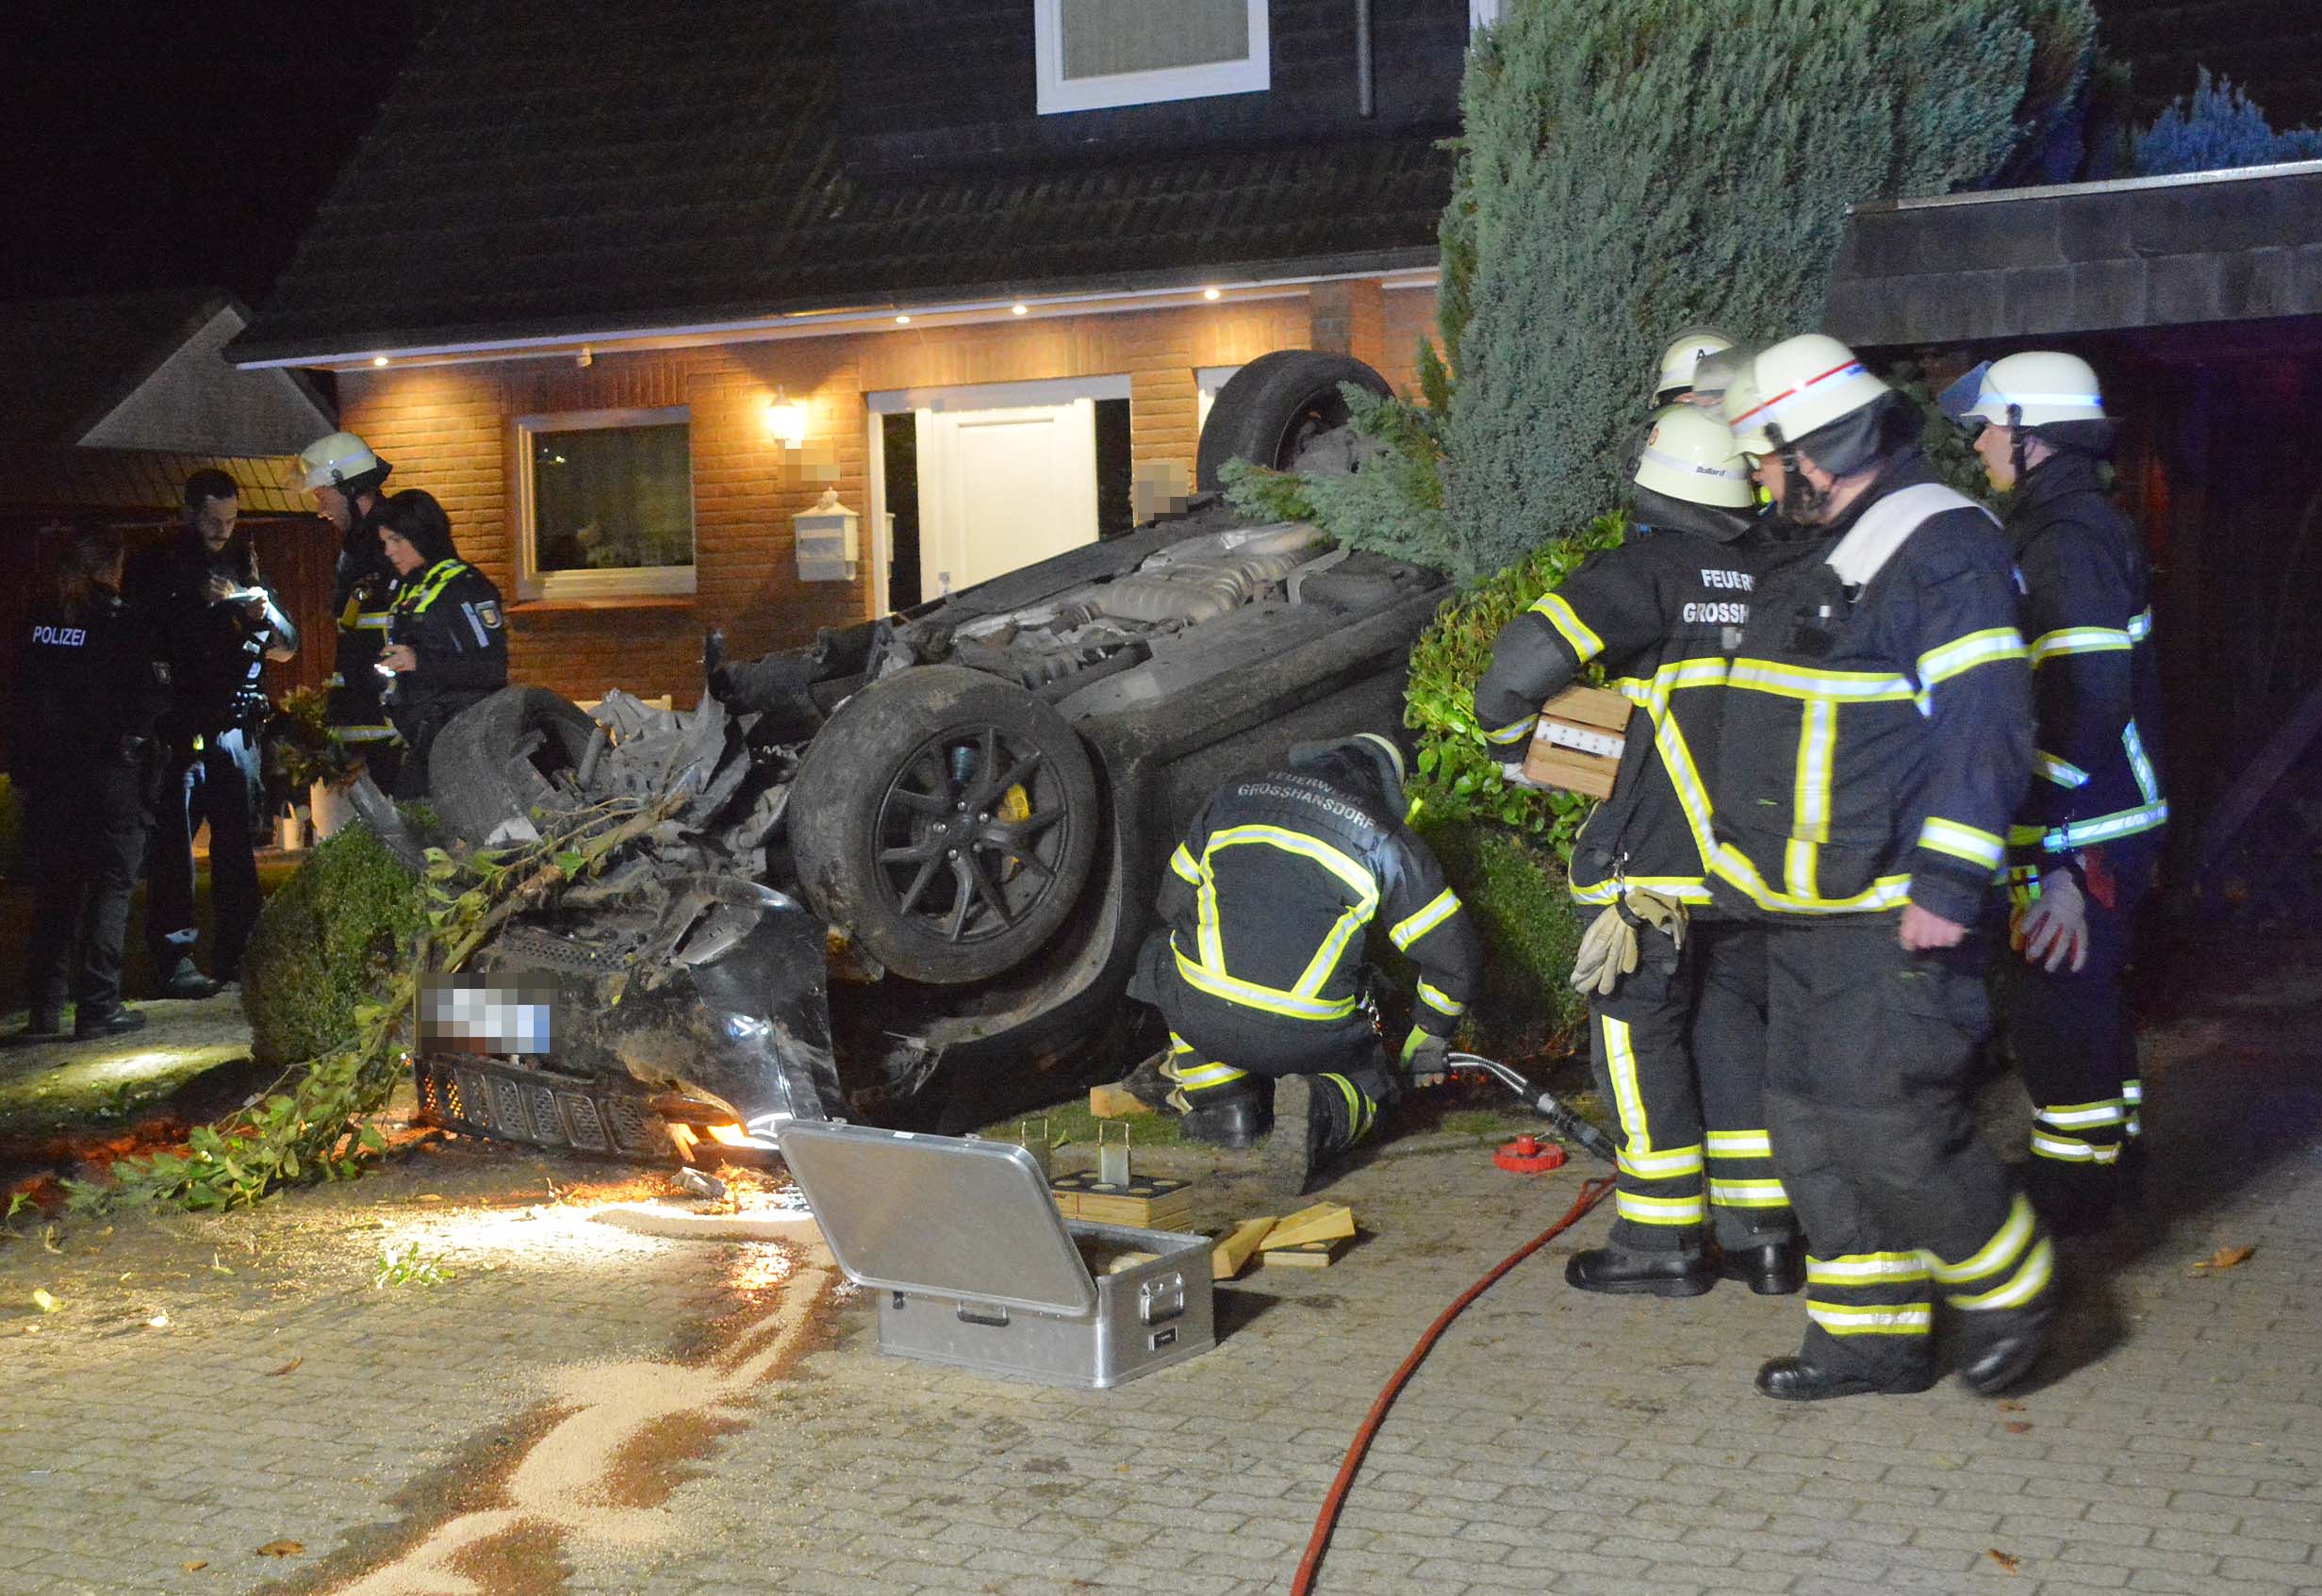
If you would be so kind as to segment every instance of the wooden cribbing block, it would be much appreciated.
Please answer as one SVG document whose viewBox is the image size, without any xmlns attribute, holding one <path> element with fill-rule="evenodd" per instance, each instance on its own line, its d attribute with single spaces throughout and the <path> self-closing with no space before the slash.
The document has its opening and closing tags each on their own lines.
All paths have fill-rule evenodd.
<svg viewBox="0 0 2322 1596">
<path fill-rule="evenodd" d="M 1281 1220 L 1260 1244 L 1261 1251 L 1272 1251 L 1350 1237 L 1355 1233 L 1355 1222 L 1350 1208 L 1342 1204 L 1326 1202 L 1311 1206 Z"/>
<path fill-rule="evenodd" d="M 1212 1280 L 1228 1280 L 1237 1276 L 1266 1235 L 1274 1229 L 1277 1222 L 1273 1215 L 1239 1221 L 1226 1236 L 1220 1239 L 1212 1250 Z"/>
<path fill-rule="evenodd" d="M 1089 1094 L 1089 1105 L 1092 1114 L 1098 1118 L 1116 1118 L 1151 1111 L 1153 1106 L 1145 1103 L 1126 1089 L 1116 1084 L 1093 1086 Z"/>
<path fill-rule="evenodd" d="M 1523 765 L 1523 781 L 1532 785 L 1560 789 L 1601 799 L 1610 797 L 1622 753 L 1633 706 L 1626 697 L 1606 689 L 1571 686 L 1543 704 Z"/>
<path fill-rule="evenodd" d="M 1126 1185 L 1105 1184 L 1095 1170 L 1055 1176 L 1049 1185 L 1063 1215 L 1090 1222 L 1168 1230 L 1185 1230 L 1196 1193 L 1191 1181 L 1140 1176 Z"/>
<path fill-rule="evenodd" d="M 1315 1269 L 1329 1267 L 1347 1244 L 1347 1238 L 1336 1238 L 1331 1240 L 1304 1242 L 1285 1247 L 1264 1249 L 1260 1256 L 1265 1267 L 1291 1267 Z"/>
</svg>

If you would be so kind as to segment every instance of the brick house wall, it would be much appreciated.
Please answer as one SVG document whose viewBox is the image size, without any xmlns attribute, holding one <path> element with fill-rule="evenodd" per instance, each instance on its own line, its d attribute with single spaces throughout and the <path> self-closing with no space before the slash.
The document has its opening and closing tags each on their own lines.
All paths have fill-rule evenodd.
<svg viewBox="0 0 2322 1596">
<path fill-rule="evenodd" d="M 699 693 L 699 648 L 704 627 L 724 627 L 734 652 L 747 655 L 811 641 L 815 630 L 866 619 L 872 601 L 869 582 L 802 584 L 797 580 L 791 519 L 833 485 L 846 506 L 868 513 L 868 394 L 891 389 L 1122 374 L 1130 376 L 1132 462 L 1176 461 L 1190 473 L 1197 446 L 1195 369 L 1241 364 L 1275 349 L 1308 346 L 1313 339 L 1309 297 L 1299 294 L 1183 308 L 1030 319 L 674 350 L 598 353 L 586 368 L 567 356 L 341 373 L 341 420 L 395 466 L 391 487 L 424 487 L 444 502 L 463 556 L 487 573 L 509 599 L 512 677 L 587 699 L 613 686 L 690 704 Z M 696 528 L 697 592 L 690 598 L 518 601 L 516 595 L 516 416 L 683 404 L 689 410 Z M 1433 319 L 1432 290 L 1387 292 L 1356 350 L 1400 387 L 1413 385 L 1417 336 Z M 807 449 L 787 462 L 766 428 L 766 406 L 778 388 L 809 406 Z M 809 475 L 804 456 L 835 460 L 835 483 Z"/>
</svg>

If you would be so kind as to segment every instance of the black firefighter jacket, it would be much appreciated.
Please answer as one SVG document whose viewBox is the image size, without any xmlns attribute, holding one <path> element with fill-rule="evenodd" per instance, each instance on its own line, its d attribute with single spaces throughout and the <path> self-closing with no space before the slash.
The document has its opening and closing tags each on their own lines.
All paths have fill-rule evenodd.
<svg viewBox="0 0 2322 1596">
<path fill-rule="evenodd" d="M 2031 773 L 2032 713 L 2028 654 L 2019 633 L 2008 542 L 1987 511 L 1936 484 L 1915 456 L 1890 468 L 1817 545 L 1822 557 L 1787 566 L 1762 585 L 1728 677 L 1714 791 L 1718 847 L 1712 864 L 1721 905 L 1776 919 L 1886 911 L 1911 902 L 1952 923 L 1974 925 L 1984 913 Z"/>
<path fill-rule="evenodd" d="M 408 578 L 397 592 L 390 613 L 387 642 L 413 648 L 419 666 L 397 677 L 391 689 L 389 710 L 397 729 L 422 759 L 445 720 L 507 684 L 506 630 L 498 589 L 485 575 L 457 559 L 442 559 Z"/>
<path fill-rule="evenodd" d="M 1283 770 L 1231 782 L 1210 798 L 1172 857 L 1160 901 L 1180 979 L 1194 991 L 1243 1012 L 1256 1022 L 1363 1024 L 1357 1016 L 1367 930 L 1376 925 L 1420 971 L 1413 1022 L 1432 1035 L 1448 1037 L 1481 984 L 1481 944 L 1435 858 L 1404 823 L 1401 782 L 1343 743 Z"/>
<path fill-rule="evenodd" d="M 1719 718 L 1729 657 L 1740 640 L 1757 584 L 1769 570 L 1801 551 L 1753 528 L 1723 541 L 1699 533 L 1639 527 L 1618 548 L 1597 553 L 1501 631 L 1474 697 L 1475 714 L 1488 740 L 1509 760 L 1522 759 L 1542 701 L 1573 683 L 1584 666 L 1601 662 L 1614 688 L 1645 713 L 1642 724 L 1633 716 L 1611 797 L 1591 814 L 1575 841 L 1570 872 L 1570 891 L 1581 903 L 1606 903 L 1626 887 L 1644 887 L 1699 906 L 1711 900 L 1706 870 L 1714 847 L 1711 800 Z"/>
<path fill-rule="evenodd" d="M 2037 718 L 2032 795 L 2010 837 L 2021 861 L 2031 864 L 2158 829 L 2168 815 L 2157 771 L 2158 680 L 2145 562 L 2133 529 L 2100 488 L 2094 463 L 2083 455 L 2063 452 L 2029 470 L 2007 521 L 2023 586 L 2021 629 L 2029 643 Z"/>
</svg>

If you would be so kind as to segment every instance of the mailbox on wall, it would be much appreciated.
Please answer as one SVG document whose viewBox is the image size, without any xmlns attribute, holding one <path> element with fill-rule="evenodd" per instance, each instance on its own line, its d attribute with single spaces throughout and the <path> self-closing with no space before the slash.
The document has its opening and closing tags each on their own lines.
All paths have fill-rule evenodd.
<svg viewBox="0 0 2322 1596">
<path fill-rule="evenodd" d="M 839 503 L 836 488 L 826 488 L 815 505 L 793 517 L 795 545 L 799 579 L 803 582 L 850 581 L 858 575 L 860 515 Z"/>
</svg>

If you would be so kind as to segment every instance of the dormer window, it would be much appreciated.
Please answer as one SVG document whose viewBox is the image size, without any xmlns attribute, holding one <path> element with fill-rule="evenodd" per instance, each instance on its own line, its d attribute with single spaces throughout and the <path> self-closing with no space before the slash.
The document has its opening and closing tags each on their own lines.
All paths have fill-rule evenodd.
<svg viewBox="0 0 2322 1596">
<path fill-rule="evenodd" d="M 1270 85 L 1270 48 L 1267 0 L 1035 0 L 1037 111 L 1046 114 L 1265 90 Z"/>
</svg>

